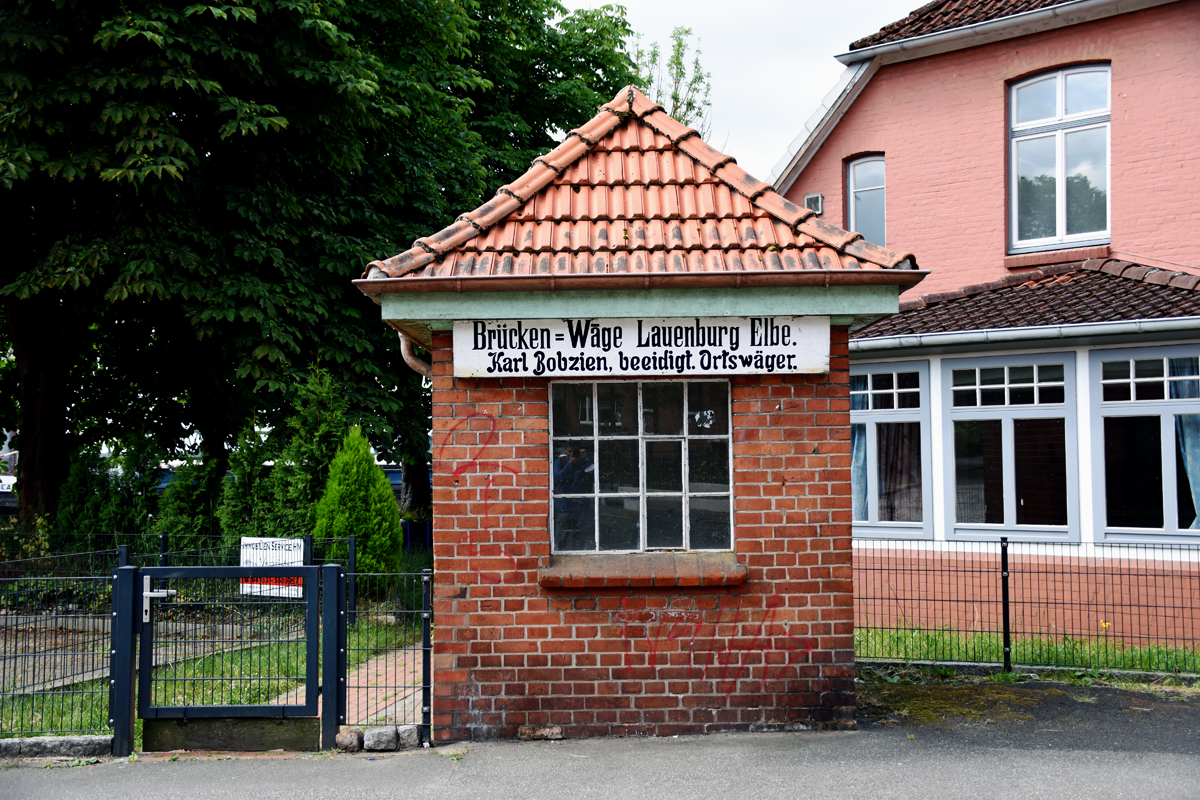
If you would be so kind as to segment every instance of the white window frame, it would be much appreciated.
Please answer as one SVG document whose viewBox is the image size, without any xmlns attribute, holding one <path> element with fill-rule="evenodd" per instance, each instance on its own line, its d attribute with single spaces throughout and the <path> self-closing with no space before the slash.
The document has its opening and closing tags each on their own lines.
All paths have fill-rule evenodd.
<svg viewBox="0 0 1200 800">
<path fill-rule="evenodd" d="M 1101 362 L 1128 359 L 1200 357 L 1200 342 L 1189 345 L 1093 350 L 1089 353 L 1091 381 L 1091 421 L 1094 519 L 1099 540 L 1118 543 L 1125 542 L 1200 543 L 1200 530 L 1179 529 L 1176 498 L 1177 476 L 1174 468 L 1176 442 L 1174 419 L 1175 414 L 1200 414 L 1200 399 L 1188 398 L 1153 400 L 1103 401 Z M 1162 433 L 1160 467 L 1162 471 L 1164 527 L 1160 529 L 1109 527 L 1107 523 L 1104 418 L 1112 416 L 1159 416 Z"/>
<path fill-rule="evenodd" d="M 1013 541 L 1046 541 L 1075 543 L 1080 540 L 1078 454 L 1076 392 L 1076 353 L 1068 351 L 950 359 L 941 361 L 941 380 L 942 426 L 946 527 L 946 540 L 995 541 L 1003 535 Z M 1013 419 L 1056 419 L 1064 419 L 1067 480 L 1067 526 L 1016 525 L 1015 473 Z M 958 523 L 956 516 L 956 474 L 954 422 L 962 420 L 996 420 L 1002 421 L 1004 523 Z M 952 403 L 952 373 L 954 369 L 1045 365 L 1062 363 L 1064 372 L 1064 401 L 1060 403 L 1020 405 L 954 407 Z"/>
<path fill-rule="evenodd" d="M 602 380 L 575 380 L 553 381 L 548 386 L 550 435 L 548 461 L 550 467 L 548 478 L 550 505 L 548 528 L 552 553 L 600 555 L 649 552 L 728 552 L 733 550 L 734 530 L 734 476 L 732 386 L 728 380 L 696 380 L 682 378 L 637 381 L 637 435 L 600 436 L 595 413 L 592 420 L 593 429 L 591 437 L 562 436 L 558 439 L 590 439 L 593 453 L 597 453 L 599 440 L 637 439 L 638 443 L 638 491 L 634 493 L 599 493 L 599 470 L 594 470 L 592 493 L 584 495 L 556 495 L 554 489 L 554 410 L 553 390 L 556 385 L 572 384 L 592 386 L 592 410 L 597 408 L 596 385 L 622 381 Z M 728 492 L 689 492 L 687 483 L 689 472 L 689 449 L 686 443 L 692 439 L 723 440 L 727 442 L 729 485 Z M 637 550 L 599 550 L 599 499 L 616 499 L 622 497 L 636 497 L 639 501 L 639 545 Z M 587 497 L 593 500 L 594 525 L 596 550 L 558 550 L 555 545 L 555 520 L 554 501 L 557 497 Z M 727 547 L 693 550 L 690 545 L 690 497 L 728 497 L 730 539 Z M 674 383 L 683 385 L 683 431 L 679 434 L 648 434 L 644 433 L 643 386 L 649 383 L 659 384 Z M 688 433 L 688 385 L 699 383 L 725 384 L 726 388 L 728 430 L 726 434 L 709 435 Z M 683 543 L 682 548 L 647 548 L 647 497 L 674 496 L 682 494 Z M 646 488 L 646 441 L 682 441 L 682 492 L 648 492 Z"/>
<path fill-rule="evenodd" d="M 850 376 L 890 373 L 918 372 L 920 408 L 851 410 L 851 424 L 866 424 L 867 521 L 855 520 L 852 524 L 853 537 L 860 538 L 897 539 L 934 539 L 932 493 L 933 478 L 931 432 L 931 401 L 929 360 L 916 361 L 861 363 L 851 363 Z M 879 521 L 877 437 L 876 424 L 882 422 L 918 422 L 920 426 L 922 489 L 922 518 L 920 522 Z"/>
<path fill-rule="evenodd" d="M 856 193 L 860 190 L 855 187 L 854 168 L 858 165 L 870 162 L 877 161 L 884 165 L 884 180 L 882 185 L 877 187 L 867 187 L 861 191 L 869 191 L 877 190 L 883 192 L 883 207 L 884 221 L 883 228 L 884 242 L 871 242 L 881 247 L 886 247 L 887 235 L 887 168 L 884 155 L 877 154 L 854 159 L 847 165 L 848 209 L 849 230 L 858 232 L 858 227 L 856 211 Z"/>
<path fill-rule="evenodd" d="M 1112 78 L 1110 65 L 1096 64 L 1042 73 L 1012 85 L 1009 92 L 1010 146 L 1009 160 L 1010 212 L 1010 254 L 1104 244 L 1111 242 L 1112 215 L 1111 132 Z M 1106 230 L 1066 235 L 1066 183 L 1065 134 L 1089 128 L 1103 128 L 1106 133 Z M 1056 141 L 1056 236 L 1037 239 L 1018 240 L 1018 172 L 1017 147 L 1019 142 L 1040 138 L 1053 134 Z M 1100 110 L 1093 110 L 1070 115 L 1065 114 L 1067 75 L 1087 72 L 1105 72 L 1108 78 L 1108 106 Z M 1057 83 L 1057 116 L 1026 123 L 1016 124 L 1017 94 L 1019 89 L 1054 76 Z"/>
</svg>

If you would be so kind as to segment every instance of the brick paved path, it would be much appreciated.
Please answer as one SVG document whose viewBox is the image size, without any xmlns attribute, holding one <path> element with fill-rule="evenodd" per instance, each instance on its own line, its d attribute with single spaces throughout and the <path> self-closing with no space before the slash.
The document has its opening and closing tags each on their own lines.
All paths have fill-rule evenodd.
<svg viewBox="0 0 1200 800">
<path fill-rule="evenodd" d="M 347 710 L 346 725 L 383 724 L 417 724 L 421 722 L 421 653 L 419 648 L 394 651 L 373 659 L 347 675 Z M 276 702 L 280 704 L 304 704 L 306 695 L 306 689 L 302 687 L 280 697 Z M 318 698 L 318 715 L 322 706 Z"/>
</svg>

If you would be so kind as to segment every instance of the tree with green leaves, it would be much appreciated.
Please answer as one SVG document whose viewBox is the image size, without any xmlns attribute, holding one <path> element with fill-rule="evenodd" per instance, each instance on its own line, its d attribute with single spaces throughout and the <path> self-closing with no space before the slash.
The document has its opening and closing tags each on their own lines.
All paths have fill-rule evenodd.
<svg viewBox="0 0 1200 800">
<path fill-rule="evenodd" d="M 384 472 L 376 463 L 368 442 L 357 425 L 350 429 L 333 461 L 324 493 L 316 507 L 316 525 L 314 538 L 319 541 L 356 536 L 356 569 L 360 572 L 397 572 L 403 540 L 401 520 L 390 482 Z"/>
<path fill-rule="evenodd" d="M 670 53 L 664 61 L 659 43 L 655 42 L 645 49 L 641 47 L 640 37 L 634 37 L 633 52 L 637 84 L 650 99 L 664 106 L 667 113 L 682 123 L 695 127 L 703 138 L 707 139 L 711 131 L 710 111 L 711 75 L 703 69 L 700 58 L 701 52 L 698 43 L 693 53 L 689 73 L 688 53 L 693 32 L 689 27 L 679 26 L 672 29 Z"/>
<path fill-rule="evenodd" d="M 575 13 L 556 21 L 562 7 L 544 0 L 257 0 L 187 5 L 150 0 L 13 0 L 0 8 L 0 209 L 6 222 L 6 258 L 0 261 L 0 291 L 7 323 L 0 349 L 10 348 L 19 404 L 21 526 L 31 530 L 40 518 L 52 519 L 75 451 L 122 439 L 153 438 L 170 458 L 185 456 L 192 441 L 212 465 L 205 493 L 218 497 L 233 441 L 252 418 L 267 429 L 283 426 L 308 365 L 318 361 L 337 373 L 350 412 L 384 457 L 424 465 L 428 450 L 428 396 L 401 357 L 394 332 L 379 323 L 377 308 L 350 284 L 368 261 L 397 251 L 482 201 L 485 191 L 517 176 L 557 131 L 583 123 L 631 74 L 620 44 L 627 31 L 620 8 Z"/>
</svg>

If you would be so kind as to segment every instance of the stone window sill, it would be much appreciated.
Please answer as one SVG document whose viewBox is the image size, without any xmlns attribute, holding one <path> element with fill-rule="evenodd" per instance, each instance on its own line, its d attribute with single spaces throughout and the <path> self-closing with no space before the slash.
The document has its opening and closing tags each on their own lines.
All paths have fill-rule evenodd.
<svg viewBox="0 0 1200 800">
<path fill-rule="evenodd" d="M 747 566 L 738 562 L 735 553 L 662 553 L 559 555 L 552 556 L 549 565 L 539 568 L 538 581 L 542 587 L 560 589 L 589 588 L 675 588 L 729 586 L 743 584 L 748 578 Z"/>
<path fill-rule="evenodd" d="M 1066 249 L 1050 250 L 1004 256 L 1004 265 L 1006 269 L 1024 269 L 1051 264 L 1061 264 L 1093 258 L 1107 258 L 1110 254 L 1110 246 L 1106 244 L 1094 246 Z"/>
</svg>

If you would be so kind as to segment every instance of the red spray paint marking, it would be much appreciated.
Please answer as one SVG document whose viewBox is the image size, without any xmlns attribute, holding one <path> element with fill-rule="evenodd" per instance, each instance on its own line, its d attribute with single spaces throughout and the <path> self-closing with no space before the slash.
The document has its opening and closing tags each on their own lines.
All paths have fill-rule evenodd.
<svg viewBox="0 0 1200 800">
<path fill-rule="evenodd" d="M 475 471 L 485 475 L 490 472 L 505 471 L 515 476 L 519 475 L 519 471 L 498 462 L 480 461 L 482 454 L 497 438 L 495 418 L 488 413 L 474 413 L 458 420 L 444 436 L 443 441 L 438 450 L 437 461 L 442 462 L 445 448 L 451 444 L 455 432 L 475 418 L 482 417 L 488 419 L 489 427 L 485 440 L 468 460 L 459 464 L 450 475 L 456 478 Z M 498 583 L 515 583 L 518 579 L 518 563 L 515 557 L 505 551 L 502 544 L 494 545 L 495 553 L 485 554 L 482 549 L 488 544 L 477 541 L 477 536 L 490 539 L 491 527 L 489 519 L 491 496 L 495 475 L 491 474 L 488 478 L 483 494 L 483 530 L 470 532 L 459 538 L 458 543 L 467 545 L 466 553 L 468 560 L 481 558 L 485 555 L 503 555 L 511 562 L 513 570 L 499 579 Z M 482 569 L 477 566 L 471 570 L 477 583 L 484 583 Z"/>
<path fill-rule="evenodd" d="M 776 594 L 767 599 L 768 613 L 761 619 L 754 637 L 746 644 L 737 644 L 736 630 L 724 647 L 714 650 L 719 626 L 725 624 L 738 625 L 743 607 L 744 586 L 737 590 L 737 605 L 726 605 L 724 597 L 718 603 L 717 614 L 704 653 L 712 653 L 713 663 L 704 663 L 700 678 L 708 681 L 710 667 L 722 666 L 721 676 L 714 683 L 728 687 L 724 695 L 726 703 L 750 667 L 742 662 L 742 654 L 750 652 L 780 652 L 788 654 L 785 662 L 772 674 L 764 659 L 763 675 L 758 688 L 764 692 L 768 681 L 779 678 L 786 670 L 814 649 L 812 642 L 785 632 L 781 637 L 763 636 L 774 623 L 782 598 Z M 658 670 L 658 652 L 663 643 L 689 638 L 687 648 L 692 655 L 688 676 L 689 681 L 695 677 L 695 640 L 704 624 L 695 612 L 668 611 L 660 612 L 645 610 L 635 616 L 627 610 L 625 596 L 622 596 L 620 615 L 624 648 L 624 667 L 631 668 L 632 642 L 629 627 L 631 622 L 645 624 L 648 661 L 651 669 Z M 724 619 L 725 611 L 733 611 L 732 619 Z"/>
</svg>

